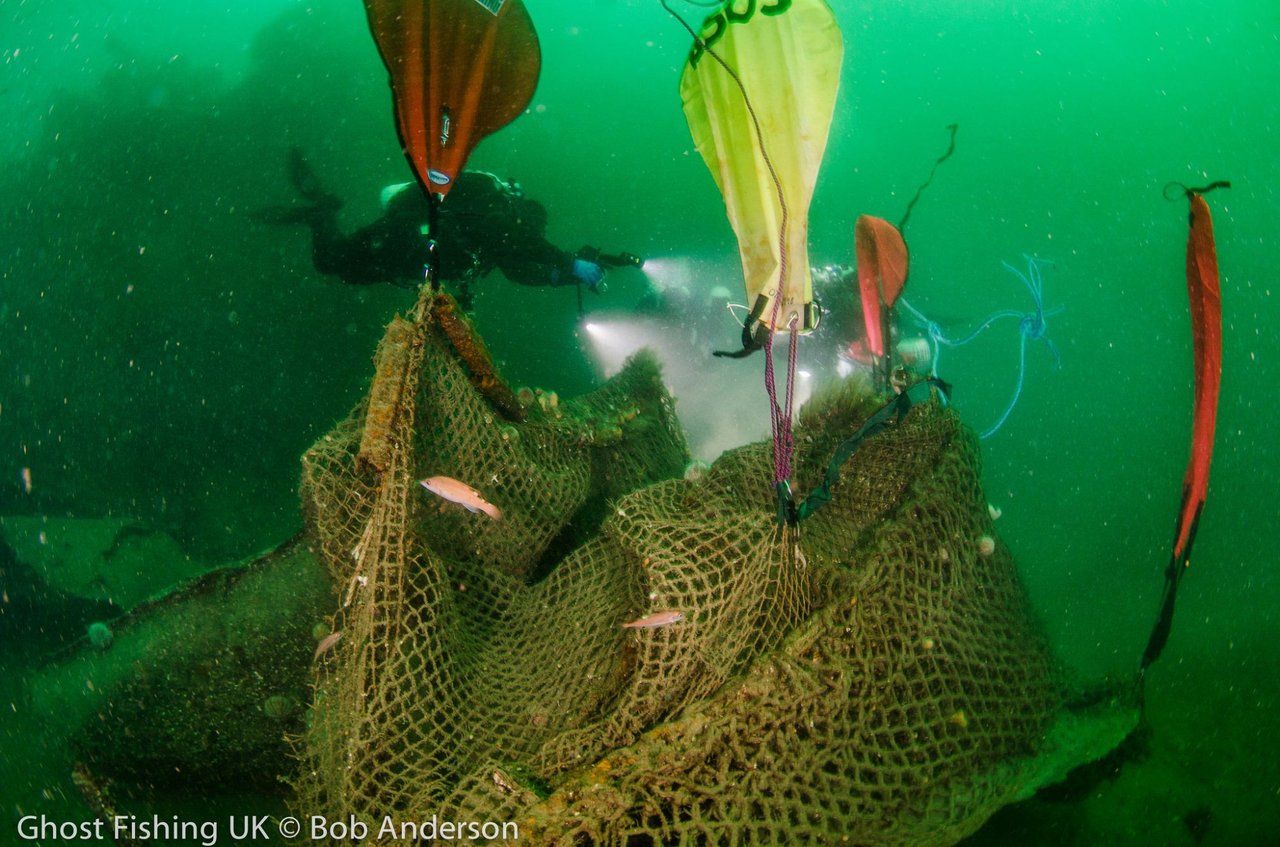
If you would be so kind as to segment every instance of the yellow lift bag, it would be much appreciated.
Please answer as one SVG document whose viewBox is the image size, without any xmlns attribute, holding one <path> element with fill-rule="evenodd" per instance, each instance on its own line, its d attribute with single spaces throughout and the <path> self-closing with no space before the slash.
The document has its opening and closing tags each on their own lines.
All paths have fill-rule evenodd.
<svg viewBox="0 0 1280 847">
<path fill-rule="evenodd" d="M 816 325 L 807 248 L 807 216 L 834 109 L 843 52 L 842 38 L 831 10 L 823 0 L 732 1 L 706 20 L 681 77 L 681 93 L 691 134 L 724 197 L 728 216 L 738 238 L 748 303 L 752 306 L 743 337 L 759 346 L 767 330 L 787 330 L 794 319 L 803 331 Z M 775 312 L 774 299 L 782 298 Z"/>
</svg>

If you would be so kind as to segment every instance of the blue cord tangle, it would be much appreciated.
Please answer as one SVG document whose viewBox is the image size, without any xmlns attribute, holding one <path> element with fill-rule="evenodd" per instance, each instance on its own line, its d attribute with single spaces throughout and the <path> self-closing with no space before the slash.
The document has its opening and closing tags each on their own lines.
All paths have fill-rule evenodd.
<svg viewBox="0 0 1280 847">
<path fill-rule="evenodd" d="M 957 339 L 948 338 L 938 323 L 932 320 L 906 302 L 901 300 L 926 330 L 931 342 L 932 350 L 931 373 L 937 374 L 942 346 L 961 347 L 971 342 L 994 324 L 1005 319 L 1017 319 L 1019 333 L 1019 361 L 1017 381 L 1010 400 L 995 422 L 979 434 L 980 439 L 988 439 L 1004 425 L 1019 399 L 1023 388 L 1026 368 L 1027 341 L 1044 341 L 1053 356 L 1055 369 L 1061 366 L 1060 355 L 1054 342 L 1047 337 L 1047 318 L 1061 313 L 1065 307 L 1059 306 L 1046 310 L 1044 306 L 1041 265 L 1046 263 L 1029 255 L 1023 254 L 1028 267 L 1025 274 L 1007 262 L 1002 262 L 1003 267 L 1021 281 L 1031 295 L 1034 305 L 1034 311 L 1026 312 L 1011 309 L 999 310 L 987 316 L 969 334 Z"/>
</svg>

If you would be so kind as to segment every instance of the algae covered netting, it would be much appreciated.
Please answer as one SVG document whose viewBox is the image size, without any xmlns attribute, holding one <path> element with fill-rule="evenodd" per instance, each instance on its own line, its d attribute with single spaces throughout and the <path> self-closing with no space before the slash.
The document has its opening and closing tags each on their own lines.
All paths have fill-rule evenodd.
<svg viewBox="0 0 1280 847">
<path fill-rule="evenodd" d="M 303 489 L 308 527 L 341 592 L 335 625 L 343 637 L 318 665 L 311 724 L 300 743 L 296 811 L 333 819 L 420 820 L 515 821 L 523 842 L 549 844 L 850 842 L 864 844 L 949 844 L 976 828 L 991 812 L 1027 790 L 1025 771 L 1007 764 L 1032 757 L 1057 708 L 1051 659 L 1029 615 L 1009 551 L 983 542 L 993 531 L 979 484 L 977 442 L 950 411 L 930 402 L 863 446 L 844 467 L 830 504 L 793 532 L 778 529 L 768 444 L 750 445 L 724 455 L 698 480 L 680 477 L 688 457 L 654 360 L 641 354 L 600 390 L 578 401 L 532 404 L 522 422 L 498 414 L 488 358 L 457 339 L 457 317 L 439 301 L 416 322 L 395 321 L 380 348 L 371 398 L 306 454 Z M 875 402 L 849 383 L 805 411 L 797 429 L 797 490 L 817 484 L 835 448 L 873 411 Z M 424 493 L 416 480 L 435 474 L 465 481 L 503 511 L 499 521 Z M 684 621 L 633 631 L 622 623 L 659 611 L 680 611 Z"/>
<path fill-rule="evenodd" d="M 329 575 L 298 539 L 248 563 L 217 569 L 171 593 L 140 604 L 110 623 L 110 643 L 82 646 L 35 671 L 25 680 L 26 698 L 21 711 L 35 719 L 46 740 L 24 752 L 39 751 L 42 768 L 60 760 L 59 739 L 67 740 L 67 768 L 74 759 L 85 778 L 143 792 L 216 792 L 234 784 L 242 790 L 275 793 L 289 749 L 284 733 L 301 730 L 310 681 L 308 663 L 313 647 L 313 626 L 332 606 Z M 157 558 L 152 565 L 162 569 L 168 562 Z"/>
</svg>

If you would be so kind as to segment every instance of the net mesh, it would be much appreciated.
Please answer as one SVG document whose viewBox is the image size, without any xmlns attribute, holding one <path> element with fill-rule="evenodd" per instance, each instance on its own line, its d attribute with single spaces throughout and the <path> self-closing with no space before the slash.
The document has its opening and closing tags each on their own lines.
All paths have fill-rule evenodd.
<svg viewBox="0 0 1280 847">
<path fill-rule="evenodd" d="M 950 844 L 971 831 L 1021 789 L 1007 763 L 1033 754 L 1057 707 L 1052 661 L 1028 610 L 1010 553 L 995 538 L 980 485 L 977 442 L 951 411 L 929 402 L 865 445 L 845 464 L 830 504 L 793 532 L 778 529 L 767 443 L 726 452 L 700 479 L 683 479 L 688 454 L 655 361 L 642 353 L 595 393 L 574 401 L 532 403 L 522 421 L 495 412 L 492 373 L 482 347 L 459 342 L 459 320 L 446 299 L 424 297 L 414 319 L 393 321 L 379 349 L 370 396 L 304 456 L 303 499 L 308 528 L 340 591 L 335 623 L 343 638 L 318 663 L 309 729 L 297 742 L 302 764 L 295 786 L 297 811 L 332 819 L 514 821 L 524 844 L 773 844 L 777 843 Z M 806 407 L 797 427 L 796 490 L 817 485 L 833 451 L 873 410 L 873 400 L 847 387 Z M 503 511 L 499 521 L 423 492 L 416 480 L 436 474 L 464 480 Z M 620 624 L 659 611 L 680 611 L 685 620 L 667 626 L 624 630 Z"/>
</svg>

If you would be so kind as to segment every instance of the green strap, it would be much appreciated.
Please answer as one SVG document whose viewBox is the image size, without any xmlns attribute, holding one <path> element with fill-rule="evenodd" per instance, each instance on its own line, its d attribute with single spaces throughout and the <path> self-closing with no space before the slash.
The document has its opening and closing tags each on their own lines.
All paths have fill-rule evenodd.
<svg viewBox="0 0 1280 847">
<path fill-rule="evenodd" d="M 865 440 L 902 421 L 912 407 L 931 399 L 936 388 L 944 406 L 949 402 L 951 386 L 935 376 L 915 384 L 896 396 L 869 417 L 857 432 L 839 446 L 828 466 L 823 480 L 798 507 L 792 506 L 789 510 L 791 518 L 788 522 L 793 525 L 810 516 L 831 500 L 831 489 L 839 477 L 841 467 L 862 444 Z M 780 513 L 784 510 L 780 503 Z"/>
</svg>

